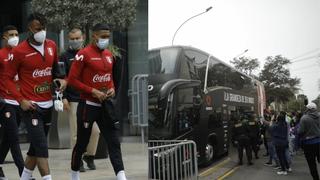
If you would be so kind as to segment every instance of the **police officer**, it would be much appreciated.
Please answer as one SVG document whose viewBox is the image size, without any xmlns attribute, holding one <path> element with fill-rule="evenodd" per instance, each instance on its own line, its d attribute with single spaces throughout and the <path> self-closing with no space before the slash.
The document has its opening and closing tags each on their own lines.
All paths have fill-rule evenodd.
<svg viewBox="0 0 320 180">
<path fill-rule="evenodd" d="M 259 146 L 260 130 L 260 126 L 256 120 L 256 116 L 257 115 L 249 113 L 251 114 L 248 114 L 248 127 L 249 131 L 250 143 L 252 149 L 255 155 L 255 158 L 258 159 L 259 159 L 258 154 Z"/>
<path fill-rule="evenodd" d="M 250 144 L 249 132 L 248 125 L 245 119 L 244 118 L 241 120 L 237 120 L 235 123 L 233 127 L 232 134 L 233 134 L 232 137 L 234 141 L 237 141 L 237 147 L 238 151 L 239 163 L 237 164 L 242 165 L 243 163 L 242 159 L 243 157 L 243 151 L 245 148 L 248 164 L 248 165 L 252 165 L 252 152 Z"/>
</svg>

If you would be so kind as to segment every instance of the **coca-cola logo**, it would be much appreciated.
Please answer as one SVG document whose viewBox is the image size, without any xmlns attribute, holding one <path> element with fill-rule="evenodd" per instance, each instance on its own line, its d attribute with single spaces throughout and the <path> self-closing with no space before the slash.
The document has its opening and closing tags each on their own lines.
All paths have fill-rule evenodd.
<svg viewBox="0 0 320 180">
<path fill-rule="evenodd" d="M 52 68 L 51 67 L 47 67 L 47 68 L 40 70 L 38 69 L 34 70 L 33 75 L 34 78 L 47 76 L 51 76 L 51 72 Z"/>
<path fill-rule="evenodd" d="M 101 75 L 97 74 L 93 77 L 93 81 L 94 83 L 99 82 L 107 82 L 111 81 L 111 74 L 107 74 Z"/>
</svg>

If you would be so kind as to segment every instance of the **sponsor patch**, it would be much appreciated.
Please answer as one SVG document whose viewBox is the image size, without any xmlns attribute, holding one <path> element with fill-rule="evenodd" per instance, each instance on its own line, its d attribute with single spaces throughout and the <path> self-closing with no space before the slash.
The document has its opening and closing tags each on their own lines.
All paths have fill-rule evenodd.
<svg viewBox="0 0 320 180">
<path fill-rule="evenodd" d="M 84 57 L 84 55 L 78 55 L 78 53 L 75 57 L 75 60 L 78 61 L 83 61 Z"/>
<path fill-rule="evenodd" d="M 101 58 L 92 58 L 89 60 L 98 61 L 96 60 L 101 60 Z"/>
<path fill-rule="evenodd" d="M 10 112 L 6 112 L 5 115 L 6 118 L 10 118 L 11 117 L 11 113 Z"/>
<path fill-rule="evenodd" d="M 32 119 L 32 125 L 37 126 L 38 124 L 38 119 Z"/>
<path fill-rule="evenodd" d="M 34 87 L 34 91 L 36 94 L 40 94 L 50 92 L 51 88 L 51 84 L 47 82 L 44 82 L 44 83 L 38 86 L 36 86 Z"/>
</svg>

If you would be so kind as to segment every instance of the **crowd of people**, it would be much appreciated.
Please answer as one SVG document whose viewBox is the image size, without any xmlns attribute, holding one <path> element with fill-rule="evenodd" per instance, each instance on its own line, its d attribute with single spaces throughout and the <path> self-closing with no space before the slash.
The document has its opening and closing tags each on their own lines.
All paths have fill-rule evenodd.
<svg viewBox="0 0 320 180">
<path fill-rule="evenodd" d="M 106 24 L 99 23 L 92 27 L 92 42 L 84 48 L 84 36 L 80 28 L 71 29 L 68 35 L 69 45 L 68 50 L 59 56 L 55 42 L 46 38 L 46 17 L 38 13 L 32 13 L 27 20 L 28 31 L 26 40 L 19 42 L 19 35 L 18 30 L 15 26 L 9 25 L 3 28 L 2 39 L 3 47 L 0 51 L 0 157 L 0 180 L 6 180 L 2 167 L 9 150 L 10 150 L 18 170 L 17 176 L 22 180 L 31 180 L 33 171 L 37 167 L 43 180 L 52 180 L 49 165 L 49 157 L 47 137 L 51 123 L 52 113 L 54 109 L 58 111 L 66 110 L 69 114 L 72 154 L 70 175 L 71 180 L 80 180 L 80 171 L 85 171 L 82 159 L 86 162 L 89 169 L 96 169 L 93 159 L 96 152 L 100 132 L 105 139 L 114 172 L 118 180 L 126 180 L 119 139 L 119 122 L 116 117 L 114 106 L 114 97 L 116 93 L 113 75 L 113 68 L 115 61 L 111 52 L 107 49 L 111 33 L 110 27 Z M 19 143 L 18 127 L 21 121 L 26 125 L 30 145 L 25 159 L 23 159 Z M 57 96 L 53 98 L 54 92 Z M 65 66 L 60 66 L 61 62 Z"/>
<path fill-rule="evenodd" d="M 263 118 L 258 118 L 252 113 L 247 113 L 233 125 L 233 141 L 237 144 L 239 159 L 239 165 L 243 165 L 243 150 L 245 149 L 247 157 L 248 165 L 253 165 L 252 159 L 252 150 L 254 153 L 257 160 L 259 157 L 257 151 L 260 145 L 264 144 L 266 152 L 263 156 L 267 157 L 268 161 L 263 165 L 272 167 L 277 170 L 277 175 L 286 175 L 293 171 L 291 167 L 293 157 L 299 152 L 303 153 L 307 162 L 313 180 L 319 180 L 319 174 L 317 170 L 317 162 L 320 163 L 320 115 L 317 109 L 317 105 L 314 103 L 309 103 L 306 107 L 305 112 L 291 112 L 287 113 L 283 111 L 278 112 L 265 110 Z"/>
</svg>

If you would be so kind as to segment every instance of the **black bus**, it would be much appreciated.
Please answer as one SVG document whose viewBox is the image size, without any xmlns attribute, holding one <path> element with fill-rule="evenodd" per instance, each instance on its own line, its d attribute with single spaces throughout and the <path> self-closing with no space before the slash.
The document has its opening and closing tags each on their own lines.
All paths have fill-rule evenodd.
<svg viewBox="0 0 320 180">
<path fill-rule="evenodd" d="M 258 116 L 262 116 L 265 103 L 264 89 L 262 83 L 240 72 L 207 53 L 195 48 L 186 46 L 171 46 L 150 50 L 148 55 L 149 65 L 149 84 L 148 88 L 149 92 L 149 140 L 191 139 L 197 143 L 198 164 L 209 164 L 216 157 L 228 153 L 230 137 L 230 128 L 234 120 L 241 117 L 244 112 L 255 112 Z"/>
</svg>

